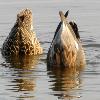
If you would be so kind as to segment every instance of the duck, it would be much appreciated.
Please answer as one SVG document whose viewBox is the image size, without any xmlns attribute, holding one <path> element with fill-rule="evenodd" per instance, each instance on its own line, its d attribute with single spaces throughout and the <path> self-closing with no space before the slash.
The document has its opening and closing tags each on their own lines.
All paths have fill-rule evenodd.
<svg viewBox="0 0 100 100">
<path fill-rule="evenodd" d="M 5 40 L 2 46 L 2 52 L 3 56 L 13 56 L 26 55 L 24 56 L 29 55 L 27 56 L 32 55 L 39 55 L 43 53 L 43 49 L 40 44 L 39 40 L 37 39 L 36 34 L 33 27 L 33 22 L 32 11 L 29 9 L 28 8 L 21 10 L 17 15 L 17 19 L 9 34 Z"/>
<path fill-rule="evenodd" d="M 61 20 L 59 24 L 58 25 L 56 30 L 52 41 L 48 51 L 47 54 L 47 65 L 49 68 L 56 67 L 54 68 L 58 67 L 65 68 L 77 67 L 77 68 L 85 66 L 86 62 L 85 59 L 85 55 L 84 50 L 82 45 L 82 41 L 81 41 L 79 33 L 77 24 L 73 21 L 68 21 L 68 19 L 69 9 L 65 14 L 61 11 L 59 11 L 60 19 Z"/>
</svg>

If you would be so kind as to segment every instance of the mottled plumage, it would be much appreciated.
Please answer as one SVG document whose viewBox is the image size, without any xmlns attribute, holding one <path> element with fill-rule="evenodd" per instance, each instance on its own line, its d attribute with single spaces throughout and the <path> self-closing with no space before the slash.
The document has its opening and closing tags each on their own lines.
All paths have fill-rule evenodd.
<svg viewBox="0 0 100 100">
<path fill-rule="evenodd" d="M 6 56 L 15 55 L 33 55 L 42 54 L 43 50 L 36 36 L 36 34 L 33 29 L 33 25 L 31 24 L 33 24 L 32 15 L 32 11 L 28 9 L 26 9 L 22 10 L 18 15 L 17 13 L 17 19 L 15 24 L 11 30 L 11 31 L 3 44 L 2 49 L 2 54 Z"/>
<path fill-rule="evenodd" d="M 66 67 L 79 66 L 77 67 L 82 66 L 86 65 L 85 64 L 85 58 L 84 51 L 82 47 L 81 41 L 80 40 L 80 36 L 78 31 L 78 27 L 77 27 L 76 23 L 72 22 L 68 22 L 68 18 L 65 18 L 68 16 L 68 12 L 67 11 L 67 16 L 65 16 L 66 14 L 64 15 L 62 11 L 60 11 L 59 13 L 61 20 L 61 21 L 58 26 L 53 39 L 48 52 L 47 57 L 47 66 L 50 67 L 56 66 L 57 67 L 61 66 L 62 67 Z"/>
</svg>

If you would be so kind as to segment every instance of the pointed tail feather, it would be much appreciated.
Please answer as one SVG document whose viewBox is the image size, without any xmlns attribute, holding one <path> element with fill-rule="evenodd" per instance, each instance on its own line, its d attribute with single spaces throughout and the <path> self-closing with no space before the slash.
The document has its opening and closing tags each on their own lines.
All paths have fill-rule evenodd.
<svg viewBox="0 0 100 100">
<path fill-rule="evenodd" d="M 69 13 L 69 9 L 65 14 L 66 19 L 67 18 Z"/>
<path fill-rule="evenodd" d="M 65 25 L 66 23 L 66 19 L 64 13 L 61 11 L 59 11 L 59 13 L 61 21 L 62 23 L 64 20 Z"/>
</svg>

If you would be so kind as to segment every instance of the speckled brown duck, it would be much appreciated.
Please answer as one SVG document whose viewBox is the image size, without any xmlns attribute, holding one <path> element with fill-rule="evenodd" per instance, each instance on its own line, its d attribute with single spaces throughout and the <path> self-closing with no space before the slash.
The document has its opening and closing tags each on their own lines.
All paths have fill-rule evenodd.
<svg viewBox="0 0 100 100">
<path fill-rule="evenodd" d="M 14 55 L 14 56 L 18 55 L 16 56 L 21 55 L 35 55 L 42 54 L 43 50 L 36 36 L 36 34 L 34 30 L 33 31 L 33 26 L 32 11 L 29 9 L 25 9 L 23 10 L 19 13 L 17 14 L 17 18 L 16 22 L 10 32 L 8 36 L 3 44 L 2 49 L 2 54 L 5 56 L 9 56 Z"/>
<path fill-rule="evenodd" d="M 64 15 L 62 11 L 59 12 L 59 13 L 61 20 L 61 21 L 58 26 L 56 30 L 55 34 L 49 49 L 47 56 L 47 66 L 50 67 L 60 67 L 58 66 L 65 67 L 70 67 L 74 66 L 72 67 L 78 66 L 76 67 L 84 66 L 86 62 L 85 61 L 85 57 L 83 48 L 81 43 L 80 36 L 78 30 L 77 24 L 74 22 L 68 22 L 68 17 L 67 19 L 68 13 L 70 11 L 67 11 L 65 15 Z"/>
</svg>

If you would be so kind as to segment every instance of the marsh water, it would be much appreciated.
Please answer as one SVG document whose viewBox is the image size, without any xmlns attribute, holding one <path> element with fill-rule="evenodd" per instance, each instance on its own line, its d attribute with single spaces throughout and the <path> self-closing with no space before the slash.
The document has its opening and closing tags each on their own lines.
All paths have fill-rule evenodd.
<svg viewBox="0 0 100 100">
<path fill-rule="evenodd" d="M 18 12 L 22 9 L 26 8 L 30 8 L 33 12 L 34 28 L 36 32 L 38 38 L 41 44 L 44 49 L 44 51 L 43 55 L 37 56 L 30 59 L 31 58 L 22 58 L 18 59 L 14 58 L 13 59 L 9 58 L 5 59 L 2 55 L 0 51 L 0 100 L 100 100 L 100 0 L 0 0 L 0 48 L 1 48 L 4 41 L 8 35 L 16 20 L 16 16 Z M 46 56 L 55 31 L 58 24 L 60 20 L 58 12 L 61 10 L 65 12 L 69 9 L 69 20 L 74 20 L 78 25 L 80 34 L 84 49 L 85 49 L 86 59 L 87 64 L 84 69 L 80 72 L 75 72 L 72 70 L 56 70 L 58 69 L 52 70 L 54 71 L 48 69 L 46 63 Z"/>
</svg>

